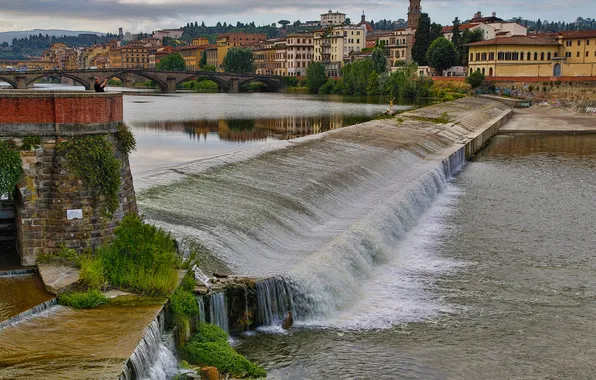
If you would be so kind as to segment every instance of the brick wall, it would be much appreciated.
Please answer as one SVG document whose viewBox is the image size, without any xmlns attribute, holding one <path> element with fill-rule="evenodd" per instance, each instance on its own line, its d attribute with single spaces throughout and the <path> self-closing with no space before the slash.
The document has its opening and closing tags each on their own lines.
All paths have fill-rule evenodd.
<svg viewBox="0 0 596 380">
<path fill-rule="evenodd" d="M 36 150 L 21 152 L 24 174 L 16 192 L 17 202 L 17 223 L 19 250 L 23 265 L 34 265 L 39 254 L 59 251 L 62 245 L 79 250 L 95 247 L 111 240 L 114 229 L 126 213 L 137 212 L 135 193 L 128 157 L 118 150 L 114 134 L 117 124 L 122 122 L 122 96 L 111 94 L 107 96 L 84 93 L 64 95 L 53 94 L 25 96 L 21 98 L 0 94 L 0 105 L 11 105 L 9 112 L 0 112 L 0 139 L 12 141 L 18 146 L 26 135 L 42 136 L 42 146 Z M 87 134 L 105 134 L 113 143 L 115 156 L 122 162 L 121 172 L 120 205 L 112 217 L 105 217 L 100 210 L 101 199 L 97 198 L 95 192 L 85 189 L 81 180 L 71 172 L 67 158 L 55 151 L 56 143 Z M 78 220 L 68 220 L 67 210 L 82 210 L 83 218 Z M 9 124 L 11 116 L 15 119 Z M 55 121 L 68 121 L 63 123 Z"/>
</svg>

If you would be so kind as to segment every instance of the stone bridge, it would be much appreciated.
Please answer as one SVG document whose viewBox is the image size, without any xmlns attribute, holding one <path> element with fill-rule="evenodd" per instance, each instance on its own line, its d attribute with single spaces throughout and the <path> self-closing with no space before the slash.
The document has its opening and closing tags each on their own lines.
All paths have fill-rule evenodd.
<svg viewBox="0 0 596 380">
<path fill-rule="evenodd" d="M 118 78 L 127 86 L 132 86 L 135 75 L 151 80 L 164 92 L 175 92 L 178 85 L 186 81 L 194 79 L 208 79 L 218 84 L 223 92 L 237 93 L 243 84 L 254 81 L 262 82 L 275 92 L 280 91 L 283 86 L 283 78 L 279 76 L 267 76 L 221 73 L 198 71 L 164 71 L 148 69 L 101 69 L 97 70 L 60 70 L 13 72 L 0 72 L 0 80 L 8 83 L 15 89 L 26 89 L 37 80 L 47 77 L 68 78 L 90 90 L 93 89 L 94 77 L 107 78 Z"/>
</svg>

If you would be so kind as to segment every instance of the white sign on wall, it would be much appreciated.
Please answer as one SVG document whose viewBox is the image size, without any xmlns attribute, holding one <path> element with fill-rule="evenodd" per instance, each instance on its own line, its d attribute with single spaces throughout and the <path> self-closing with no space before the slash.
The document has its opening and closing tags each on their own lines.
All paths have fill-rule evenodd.
<svg viewBox="0 0 596 380">
<path fill-rule="evenodd" d="M 83 210 L 81 209 L 76 209 L 74 210 L 67 210 L 67 219 L 70 220 L 83 219 Z"/>
</svg>

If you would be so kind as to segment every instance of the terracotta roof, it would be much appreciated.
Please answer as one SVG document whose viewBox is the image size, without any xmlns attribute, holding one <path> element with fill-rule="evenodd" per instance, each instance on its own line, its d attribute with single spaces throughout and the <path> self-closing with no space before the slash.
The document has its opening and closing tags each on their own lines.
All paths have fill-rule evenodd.
<svg viewBox="0 0 596 380">
<path fill-rule="evenodd" d="M 459 30 L 462 31 L 470 29 L 476 26 L 480 25 L 480 23 L 466 23 L 468 24 L 464 24 L 460 25 Z M 448 27 L 444 27 L 442 30 L 443 33 L 451 33 L 453 29 L 453 26 L 446 26 Z"/>
<path fill-rule="evenodd" d="M 596 30 L 586 30 L 584 31 L 564 31 L 550 34 L 552 35 L 550 36 L 556 37 L 561 36 L 564 38 L 589 38 L 596 37 Z"/>
<path fill-rule="evenodd" d="M 468 44 L 465 46 L 478 46 L 501 45 L 517 45 L 540 46 L 556 46 L 560 45 L 551 38 L 534 37 L 524 36 L 514 36 L 510 37 L 498 37 L 494 39 L 481 41 L 473 43 Z"/>
</svg>

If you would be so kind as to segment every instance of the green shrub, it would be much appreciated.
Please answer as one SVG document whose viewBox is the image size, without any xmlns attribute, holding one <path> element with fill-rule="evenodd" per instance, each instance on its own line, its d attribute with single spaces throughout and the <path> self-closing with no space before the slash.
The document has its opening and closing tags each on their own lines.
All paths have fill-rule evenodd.
<svg viewBox="0 0 596 380">
<path fill-rule="evenodd" d="M 50 263 L 60 263 L 74 266 L 80 268 L 83 257 L 79 254 L 74 249 L 70 249 L 63 245 L 62 244 L 61 250 L 56 253 L 47 253 L 39 255 L 36 261 L 39 263 L 47 264 Z"/>
<path fill-rule="evenodd" d="M 101 291 L 97 290 L 90 290 L 86 292 L 75 292 L 62 295 L 58 298 L 59 304 L 79 309 L 88 309 L 97 307 L 108 302 L 107 298 Z"/>
<path fill-rule="evenodd" d="M 320 86 L 319 93 L 322 94 L 330 94 L 332 93 L 335 86 L 335 81 L 333 78 L 329 78 L 325 84 L 321 87 Z"/>
<path fill-rule="evenodd" d="M 191 338 L 190 342 L 201 343 L 205 343 L 209 342 L 214 343 L 227 344 L 228 336 L 224 330 L 215 325 L 210 324 L 206 323 L 200 323 L 195 333 Z"/>
<path fill-rule="evenodd" d="M 15 150 L 5 141 L 0 140 L 0 195 L 8 194 L 11 197 L 17 185 L 21 178 L 22 172 L 22 161 L 19 152 Z"/>
<path fill-rule="evenodd" d="M 466 83 L 470 84 L 473 89 L 479 87 L 483 84 L 486 76 L 479 71 L 475 71 L 466 78 Z"/>
<path fill-rule="evenodd" d="M 41 137 L 39 136 L 28 136 L 23 139 L 23 142 L 21 146 L 21 150 L 27 151 L 29 150 L 38 149 L 41 145 Z"/>
<path fill-rule="evenodd" d="M 171 236 L 159 228 L 143 223 L 141 218 L 130 213 L 123 220 L 120 226 L 115 229 L 115 237 L 112 244 L 100 248 L 98 256 L 102 259 L 108 281 L 114 286 L 133 291 L 145 295 L 152 296 L 167 295 L 175 289 L 178 279 L 177 269 L 180 264 L 180 260 L 177 255 L 175 243 Z"/>
<path fill-rule="evenodd" d="M 172 313 L 173 318 L 176 323 L 184 319 L 190 320 L 191 319 L 197 319 L 199 315 L 200 310 L 195 296 L 192 292 L 179 288 L 170 296 L 170 309 Z"/>
<path fill-rule="evenodd" d="M 120 172 L 121 164 L 119 160 L 115 158 L 112 143 L 104 136 L 88 136 L 83 138 L 71 139 L 57 145 L 57 151 L 64 154 L 68 160 L 68 163 L 73 172 L 83 181 L 85 188 L 95 191 L 106 199 L 102 202 L 103 210 L 107 215 L 111 215 L 119 208 L 119 200 L 118 193 L 120 188 L 121 182 Z"/>
<path fill-rule="evenodd" d="M 194 341 L 186 344 L 184 348 L 184 354 L 187 360 L 195 365 L 214 366 L 224 373 L 228 373 L 237 377 L 266 377 L 266 371 L 261 367 L 251 362 L 243 356 L 239 354 L 226 342 L 226 344 L 211 342 L 198 342 Z"/>
<path fill-rule="evenodd" d="M 80 268 L 79 280 L 82 286 L 86 287 L 88 289 L 97 290 L 101 289 L 105 287 L 107 283 L 106 276 L 105 276 L 103 263 L 101 260 L 97 259 L 88 256 L 82 258 L 80 262 Z"/>
<path fill-rule="evenodd" d="M 136 141 L 135 137 L 133 133 L 128 125 L 124 123 L 120 123 L 117 128 L 116 139 L 118 143 L 119 150 L 126 155 L 129 155 L 131 152 L 136 150 Z"/>
</svg>

